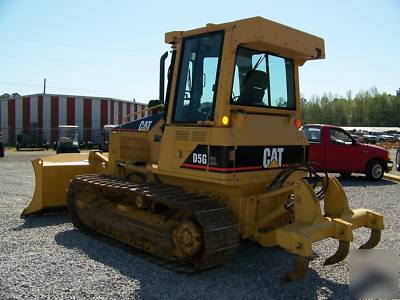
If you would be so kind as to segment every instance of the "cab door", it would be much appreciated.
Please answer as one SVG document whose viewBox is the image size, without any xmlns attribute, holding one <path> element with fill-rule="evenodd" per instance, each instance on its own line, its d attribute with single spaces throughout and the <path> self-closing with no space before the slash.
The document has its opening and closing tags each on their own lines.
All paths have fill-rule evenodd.
<svg viewBox="0 0 400 300">
<path fill-rule="evenodd" d="M 163 170 L 168 164 L 172 169 L 181 171 L 190 169 L 198 171 L 207 171 L 209 166 L 209 138 L 210 126 L 214 121 L 214 112 L 218 86 L 218 79 L 224 35 L 224 31 L 219 31 L 183 38 L 182 49 L 179 54 L 179 59 L 178 74 L 173 97 L 171 121 L 166 125 L 160 151 L 160 166 Z M 169 158 L 165 155 L 166 151 L 170 153 Z"/>
<path fill-rule="evenodd" d="M 340 128 L 329 128 L 328 133 L 328 139 L 326 149 L 326 166 L 329 171 L 346 172 L 353 172 L 358 170 L 358 166 L 360 158 L 359 151 L 359 147 L 355 144 L 353 144 L 353 141 L 350 135 Z"/>
<path fill-rule="evenodd" d="M 309 162 L 312 162 L 318 164 L 314 166 L 317 170 L 319 166 L 326 167 L 325 164 L 325 154 L 324 156 L 325 151 L 324 146 L 321 139 L 321 126 L 304 126 L 302 130 L 307 138 L 309 143 L 309 153 L 308 158 Z"/>
</svg>

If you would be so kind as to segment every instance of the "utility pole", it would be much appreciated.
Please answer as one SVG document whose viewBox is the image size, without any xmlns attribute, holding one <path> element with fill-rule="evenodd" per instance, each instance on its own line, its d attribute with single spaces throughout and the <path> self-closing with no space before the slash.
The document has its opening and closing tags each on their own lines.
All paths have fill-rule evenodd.
<svg viewBox="0 0 400 300">
<path fill-rule="evenodd" d="M 46 78 L 44 78 L 44 83 L 43 92 L 44 96 L 46 93 Z"/>
</svg>

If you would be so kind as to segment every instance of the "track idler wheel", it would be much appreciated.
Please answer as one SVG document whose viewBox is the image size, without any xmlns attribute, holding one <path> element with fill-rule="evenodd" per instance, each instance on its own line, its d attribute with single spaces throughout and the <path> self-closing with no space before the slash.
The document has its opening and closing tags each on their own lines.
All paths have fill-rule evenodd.
<svg viewBox="0 0 400 300">
<path fill-rule="evenodd" d="M 292 271 L 291 271 L 283 277 L 281 278 L 281 282 L 284 283 L 289 283 L 300 279 L 304 277 L 307 272 L 309 268 L 309 264 L 310 258 L 308 257 L 298 256 L 296 262 Z"/>
<path fill-rule="evenodd" d="M 174 229 L 172 233 L 172 237 L 173 243 L 175 247 L 175 255 L 181 260 L 185 260 L 193 258 L 200 252 L 203 246 L 203 237 L 201 229 L 194 221 L 190 220 L 184 220 Z"/>
<path fill-rule="evenodd" d="M 375 247 L 379 242 L 381 238 L 381 230 L 377 229 L 371 229 L 371 232 L 369 240 L 358 248 L 361 249 L 371 249 Z"/>
<path fill-rule="evenodd" d="M 330 265 L 335 264 L 342 261 L 348 256 L 350 248 L 350 243 L 349 241 L 345 241 L 339 240 L 339 245 L 337 250 L 333 255 L 329 257 L 325 260 L 324 265 Z"/>
</svg>

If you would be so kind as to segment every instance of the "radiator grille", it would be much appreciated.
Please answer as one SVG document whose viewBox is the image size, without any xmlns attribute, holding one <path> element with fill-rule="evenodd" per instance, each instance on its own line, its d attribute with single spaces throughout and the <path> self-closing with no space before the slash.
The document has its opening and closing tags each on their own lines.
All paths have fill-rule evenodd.
<svg viewBox="0 0 400 300">
<path fill-rule="evenodd" d="M 178 141 L 188 141 L 189 139 L 189 131 L 185 130 L 178 130 L 176 131 L 175 140 Z"/>
<path fill-rule="evenodd" d="M 207 131 L 192 131 L 191 137 L 191 141 L 202 142 L 206 142 L 207 138 Z"/>
</svg>

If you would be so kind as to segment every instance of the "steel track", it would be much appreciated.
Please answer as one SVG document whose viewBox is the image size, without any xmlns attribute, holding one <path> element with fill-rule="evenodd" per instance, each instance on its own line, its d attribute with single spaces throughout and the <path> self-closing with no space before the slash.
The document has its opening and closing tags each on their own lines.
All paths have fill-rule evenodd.
<svg viewBox="0 0 400 300">
<path fill-rule="evenodd" d="M 103 174 L 89 174 L 75 177 L 71 183 L 68 192 L 68 208 L 69 214 L 75 226 L 81 229 L 91 229 L 136 248 L 136 255 L 160 266 L 179 272 L 190 273 L 215 267 L 231 260 L 234 255 L 239 244 L 238 224 L 234 220 L 229 207 L 214 200 L 207 196 L 189 193 L 178 187 L 161 183 L 134 183 Z M 194 220 L 201 227 L 202 237 L 202 251 L 194 257 L 184 259 L 174 258 L 171 231 L 178 221 L 176 217 Z M 135 200 L 139 195 L 151 208 L 142 210 L 151 215 L 155 216 L 161 220 L 153 223 L 136 219 L 131 216 L 121 213 L 115 208 L 122 204 L 136 209 Z M 87 200 L 82 200 L 82 193 L 85 193 Z M 157 207 L 163 207 L 161 212 L 157 211 Z M 79 205 L 76 199 L 80 196 Z"/>
</svg>

